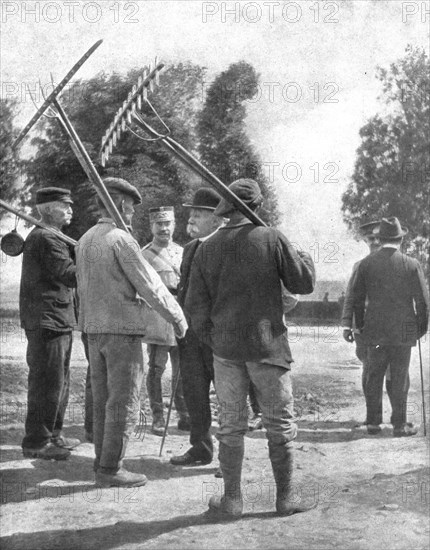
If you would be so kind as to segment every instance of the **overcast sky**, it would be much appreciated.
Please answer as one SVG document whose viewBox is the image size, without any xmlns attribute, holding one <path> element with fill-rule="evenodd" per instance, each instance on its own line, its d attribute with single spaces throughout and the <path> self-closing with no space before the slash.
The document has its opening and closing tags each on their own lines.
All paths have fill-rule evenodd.
<svg viewBox="0 0 430 550">
<path fill-rule="evenodd" d="M 354 241 L 347 231 L 340 214 L 341 197 L 352 171 L 359 140 L 358 131 L 367 119 L 384 108 L 377 100 L 380 90 L 375 74 L 376 65 L 387 66 L 403 55 L 407 43 L 427 47 L 430 15 L 424 11 L 429 2 L 382 1 L 212 2 L 190 1 L 78 2 L 65 1 L 23 2 L 2 0 L 1 57 L 2 96 L 14 97 L 20 101 L 20 123 L 24 124 L 35 110 L 25 92 L 25 84 L 35 85 L 40 77 L 42 84 L 49 84 L 51 71 L 57 83 L 83 53 L 100 37 L 104 42 L 79 71 L 77 77 L 88 78 L 100 71 L 124 71 L 149 62 L 156 56 L 166 62 L 190 61 L 208 67 L 208 82 L 220 71 L 241 59 L 251 63 L 261 75 L 260 92 L 253 102 L 248 103 L 248 132 L 278 193 L 283 219 L 282 227 L 289 239 L 315 255 L 318 277 L 326 279 L 347 278 L 354 262 L 366 253 L 366 246 Z"/>
</svg>

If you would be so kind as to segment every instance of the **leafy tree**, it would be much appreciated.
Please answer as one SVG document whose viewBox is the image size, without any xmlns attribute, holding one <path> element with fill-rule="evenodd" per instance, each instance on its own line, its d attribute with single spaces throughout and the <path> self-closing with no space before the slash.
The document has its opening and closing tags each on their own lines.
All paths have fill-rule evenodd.
<svg viewBox="0 0 430 550">
<path fill-rule="evenodd" d="M 0 194 L 3 200 L 9 202 L 13 202 L 19 197 L 20 191 L 20 165 L 16 151 L 12 149 L 12 145 L 17 133 L 14 123 L 14 116 L 16 103 L 7 99 L 0 98 Z M 0 209 L 0 219 L 7 213 L 4 209 Z"/>
<path fill-rule="evenodd" d="M 365 221 L 396 215 L 410 231 L 405 242 L 407 251 L 417 256 L 419 260 L 427 265 L 427 273 L 430 274 L 429 257 L 430 233 L 429 206 L 430 202 L 430 67 L 429 59 L 423 49 L 408 46 L 404 57 L 391 65 L 389 69 L 378 68 L 377 76 L 382 83 L 383 99 L 385 103 L 385 113 L 373 116 L 360 130 L 361 144 L 358 149 L 354 172 L 350 183 L 342 198 L 342 209 L 345 221 L 352 230 Z"/>
<path fill-rule="evenodd" d="M 216 78 L 207 91 L 207 95 L 205 103 L 198 120 L 199 150 L 203 164 L 227 185 L 238 178 L 245 177 L 253 178 L 260 184 L 265 201 L 265 210 L 260 216 L 271 225 L 276 225 L 279 220 L 279 214 L 275 192 L 263 174 L 261 162 L 246 133 L 245 121 L 246 117 L 246 110 L 245 101 L 254 97 L 258 90 L 258 75 L 250 64 L 242 61 L 233 64 Z"/>
<path fill-rule="evenodd" d="M 86 81 L 76 81 L 62 97 L 61 102 L 101 176 L 115 176 L 124 178 L 140 189 L 143 197 L 143 207 L 138 209 L 134 218 L 134 231 L 142 244 L 150 240 L 148 213 L 150 207 L 164 205 L 176 205 L 177 221 L 176 239 L 180 242 L 185 242 L 186 215 L 182 205 L 195 178 L 187 173 L 157 142 L 142 142 L 130 133 L 123 136 L 105 168 L 99 164 L 99 153 L 102 136 L 113 120 L 115 114 L 143 70 L 132 69 L 126 75 L 101 73 Z M 42 133 L 31 142 L 37 146 L 37 155 L 26 165 L 33 194 L 41 186 L 50 185 L 63 186 L 72 190 L 74 201 L 74 220 L 68 231 L 75 238 L 79 238 L 96 220 L 95 195 L 56 120 L 44 118 L 38 127 Z M 160 86 L 149 96 L 151 102 L 177 139 L 187 148 L 194 150 L 196 143 L 193 114 L 198 105 L 198 98 L 204 75 L 204 69 L 190 63 L 181 63 L 170 67 L 160 76 Z M 152 125 L 163 130 L 151 110 L 144 107 L 144 118 Z"/>
</svg>

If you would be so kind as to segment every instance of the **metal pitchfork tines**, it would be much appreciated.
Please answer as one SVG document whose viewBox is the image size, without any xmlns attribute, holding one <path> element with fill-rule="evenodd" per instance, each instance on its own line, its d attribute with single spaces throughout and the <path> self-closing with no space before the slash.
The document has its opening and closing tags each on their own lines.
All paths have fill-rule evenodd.
<svg viewBox="0 0 430 550">
<path fill-rule="evenodd" d="M 159 86 L 159 77 L 160 73 L 164 67 L 164 63 L 159 63 L 155 57 L 154 68 L 149 64 L 149 69 L 144 69 L 143 73 L 138 79 L 137 85 L 134 85 L 126 100 L 124 101 L 122 106 L 117 112 L 113 121 L 108 129 L 102 139 L 101 152 L 101 164 L 104 166 L 117 143 L 121 137 L 122 133 L 129 129 L 132 122 L 132 116 L 136 111 L 140 111 L 142 107 L 142 102 L 150 103 L 147 98 L 148 90 L 153 93 L 155 85 Z"/>
<path fill-rule="evenodd" d="M 102 141 L 101 154 L 101 162 L 104 166 L 121 136 L 124 131 L 128 130 L 142 141 L 157 141 L 170 152 L 188 168 L 217 190 L 222 197 L 236 207 L 256 225 L 261 226 L 266 226 L 265 222 L 238 197 L 220 180 L 203 165 L 189 152 L 177 142 L 169 136 L 170 130 L 160 117 L 147 98 L 146 88 L 159 75 L 156 67 L 137 87 L 133 86 L 132 91 L 117 113 Z M 141 113 L 142 98 L 162 124 L 165 130 L 164 134 L 159 133 L 144 120 Z M 149 139 L 141 136 L 131 127 L 133 123 L 148 135 Z"/>
</svg>

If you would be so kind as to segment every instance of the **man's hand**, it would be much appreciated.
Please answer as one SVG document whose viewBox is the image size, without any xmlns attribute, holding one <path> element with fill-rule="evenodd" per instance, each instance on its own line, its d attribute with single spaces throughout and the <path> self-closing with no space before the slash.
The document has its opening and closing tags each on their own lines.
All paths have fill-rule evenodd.
<svg viewBox="0 0 430 550">
<path fill-rule="evenodd" d="M 349 343 L 353 343 L 354 342 L 354 338 L 353 333 L 351 329 L 344 329 L 343 332 L 343 339 Z"/>
<path fill-rule="evenodd" d="M 184 338 L 188 329 L 188 325 L 185 319 L 185 318 L 179 322 L 174 324 L 174 328 L 175 336 L 179 339 L 180 339 Z"/>
</svg>

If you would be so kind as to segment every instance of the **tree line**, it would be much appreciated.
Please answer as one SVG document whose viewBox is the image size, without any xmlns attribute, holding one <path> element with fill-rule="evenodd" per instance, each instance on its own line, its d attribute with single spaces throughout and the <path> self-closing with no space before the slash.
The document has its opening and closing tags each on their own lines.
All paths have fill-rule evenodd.
<svg viewBox="0 0 430 550">
<path fill-rule="evenodd" d="M 357 150 L 354 171 L 342 199 L 342 211 L 345 222 L 356 237 L 359 224 L 386 216 L 396 216 L 410 229 L 405 242 L 406 250 L 421 260 L 429 276 L 430 218 L 430 65 L 428 56 L 422 48 L 408 46 L 404 56 L 386 68 L 377 67 L 377 77 L 382 84 L 381 112 L 370 118 L 360 130 L 361 144 Z M 265 198 L 265 209 L 261 217 L 271 225 L 279 224 L 279 210 L 275 191 L 263 173 L 261 161 L 246 132 L 246 104 L 258 92 L 259 76 L 249 63 L 242 61 L 231 65 L 207 86 L 205 68 L 189 62 L 169 66 L 161 76 L 161 84 L 150 96 L 150 100 L 176 140 L 195 155 L 227 185 L 239 177 L 252 177 L 261 184 Z M 105 169 L 98 163 L 101 138 L 143 69 L 139 67 L 124 74 L 102 72 L 90 79 L 76 81 L 61 99 L 68 114 L 102 177 L 112 175 L 125 178 L 138 188 L 144 198 L 144 205 L 135 217 L 135 234 L 142 244 L 150 239 L 148 211 L 151 206 L 174 205 L 177 216 L 176 240 L 181 243 L 187 240 L 185 230 L 187 213 L 180 205 L 189 201 L 195 189 L 203 184 L 196 175 L 188 171 L 155 142 L 143 142 L 129 132 L 124 135 Z M 96 220 L 94 194 L 62 131 L 55 119 L 44 118 L 39 122 L 37 135 L 31 141 L 36 152 L 32 158 L 24 161 L 20 160 L 10 146 L 17 131 L 14 125 L 15 102 L 1 98 L 0 129 L 0 190 L 4 199 L 29 203 L 39 187 L 50 185 L 71 188 L 75 200 L 74 219 L 68 233 L 78 239 Z M 159 122 L 151 110 L 144 106 L 143 116 L 150 124 L 161 129 Z M 19 174 L 25 174 L 25 187 L 19 190 L 16 184 Z"/>
</svg>

